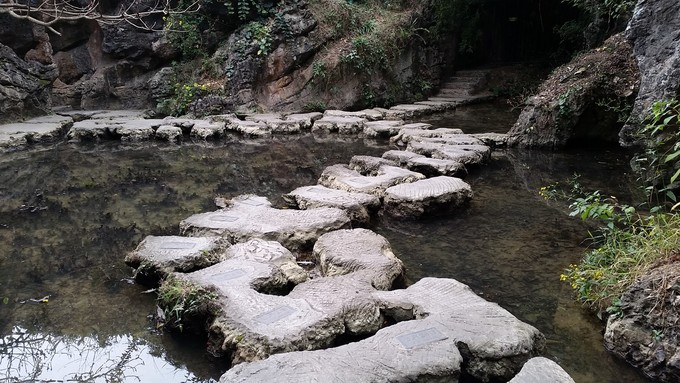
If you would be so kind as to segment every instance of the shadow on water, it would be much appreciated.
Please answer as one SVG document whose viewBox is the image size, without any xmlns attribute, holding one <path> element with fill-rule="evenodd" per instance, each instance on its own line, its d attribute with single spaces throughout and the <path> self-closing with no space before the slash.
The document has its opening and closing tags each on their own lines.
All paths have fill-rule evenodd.
<svg viewBox="0 0 680 383">
<path fill-rule="evenodd" d="M 237 140 L 213 144 L 155 145 L 133 146 L 112 143 L 90 146 L 63 144 L 50 148 L 0 155 L 0 301 L 0 375 L 16 380 L 57 380 L 104 381 L 113 376 L 149 382 L 211 381 L 220 377 L 225 365 L 207 356 L 203 340 L 187 339 L 156 332 L 147 316 L 155 313 L 154 294 L 143 294 L 145 288 L 129 282 L 130 273 L 122 258 L 147 235 L 177 234 L 178 222 L 194 213 L 214 209 L 213 198 L 217 195 L 229 197 L 244 193 L 256 193 L 278 201 L 281 194 L 300 186 L 315 183 L 323 168 L 334 163 L 347 163 L 353 154 L 379 155 L 387 149 L 386 144 L 354 139 L 322 139 L 306 136 L 242 142 Z M 580 172 L 584 186 L 626 196 L 630 195 L 627 178 L 619 176 L 628 170 L 625 152 L 581 153 L 508 152 L 496 155 L 490 164 L 472 172 L 467 179 L 476 194 L 469 209 L 452 218 L 408 223 L 378 222 L 374 229 L 387 237 L 407 268 L 411 282 L 425 276 L 452 277 L 470 285 L 473 290 L 540 329 L 548 339 L 547 356 L 558 360 L 578 382 L 645 382 L 635 372 L 602 350 L 601 324 L 573 301 L 569 287 L 559 282 L 559 274 L 568 264 L 576 262 L 586 248 L 587 227 L 567 217 L 563 206 L 546 204 L 536 193 L 538 188 Z M 506 131 L 517 115 L 483 105 L 465 108 L 430 121 L 438 127 L 456 127 L 477 131 Z M 475 115 L 485 116 L 484 122 L 475 124 Z M 33 302 L 47 296 L 48 302 Z"/>
</svg>

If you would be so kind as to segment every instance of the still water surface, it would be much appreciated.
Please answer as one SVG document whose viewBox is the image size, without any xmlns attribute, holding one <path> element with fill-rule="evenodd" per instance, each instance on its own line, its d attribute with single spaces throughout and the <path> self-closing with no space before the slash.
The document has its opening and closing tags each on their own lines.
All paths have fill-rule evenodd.
<svg viewBox="0 0 680 383">
<path fill-rule="evenodd" d="M 176 235 L 179 221 L 194 213 L 214 209 L 213 197 L 253 193 L 265 196 L 278 204 L 280 195 L 302 185 L 314 184 L 325 166 L 348 162 L 353 154 L 379 155 L 390 148 L 386 142 L 355 139 L 331 139 L 308 136 L 242 141 L 234 138 L 212 144 L 187 143 L 180 145 L 107 143 L 95 146 L 64 144 L 15 153 L 0 154 L 0 382 L 31 381 L 79 381 L 204 382 L 219 378 L 226 365 L 207 356 L 203 340 L 183 338 L 157 332 L 149 318 L 155 311 L 154 296 L 130 281 L 131 270 L 123 264 L 123 257 L 147 235 Z M 643 382 L 647 381 L 602 348 L 602 325 L 588 312 L 572 301 L 570 288 L 558 280 L 561 270 L 575 262 L 587 247 L 588 227 L 566 216 L 564 206 L 546 203 L 537 194 L 538 187 L 566 179 L 578 172 L 585 187 L 630 199 L 627 153 L 603 151 L 551 153 L 510 151 L 495 154 L 491 163 L 471 172 L 467 179 L 476 194 L 469 209 L 452 218 L 406 223 L 378 220 L 372 228 L 387 237 L 407 268 L 410 282 L 428 276 L 457 278 L 487 299 L 496 302 L 547 335 L 547 356 L 556 360 L 579 382 Z M 437 127 L 458 127 L 467 132 L 507 131 L 517 115 L 494 105 L 479 105 L 429 119 Z"/>
</svg>

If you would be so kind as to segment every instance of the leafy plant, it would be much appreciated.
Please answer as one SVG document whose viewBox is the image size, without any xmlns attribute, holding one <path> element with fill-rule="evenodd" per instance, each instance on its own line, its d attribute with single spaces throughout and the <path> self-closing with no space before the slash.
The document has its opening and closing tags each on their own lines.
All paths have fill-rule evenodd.
<svg viewBox="0 0 680 383">
<path fill-rule="evenodd" d="M 216 294 L 183 279 L 171 277 L 162 283 L 158 290 L 158 304 L 163 311 L 165 319 L 165 325 L 183 331 L 186 325 L 197 318 L 208 316 L 215 313 L 216 309 L 215 302 L 217 298 Z"/>
<path fill-rule="evenodd" d="M 197 83 L 187 84 L 183 84 L 176 82 L 174 85 L 174 93 L 172 97 L 164 100 L 158 105 L 158 109 L 163 113 L 169 115 L 177 116 L 186 114 L 189 110 L 190 105 L 196 100 L 207 93 L 207 85 Z"/>
<path fill-rule="evenodd" d="M 662 205 L 670 202 L 677 205 L 678 201 L 675 191 L 680 187 L 677 182 L 680 175 L 680 101 L 676 100 L 655 102 L 652 106 L 650 114 L 643 125 L 636 134 L 637 138 L 645 145 L 644 152 L 635 157 L 634 161 L 641 175 L 640 179 L 644 186 L 650 203 L 656 204 L 660 209 Z"/>
</svg>

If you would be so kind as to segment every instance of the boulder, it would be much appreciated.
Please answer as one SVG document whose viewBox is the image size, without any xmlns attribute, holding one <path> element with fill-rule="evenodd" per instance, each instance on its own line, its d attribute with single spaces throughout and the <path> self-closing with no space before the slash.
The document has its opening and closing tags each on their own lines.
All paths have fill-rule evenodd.
<svg viewBox="0 0 680 383">
<path fill-rule="evenodd" d="M 440 176 L 410 183 L 393 186 L 385 190 L 384 205 L 384 211 L 389 215 L 401 218 L 419 218 L 432 215 L 445 215 L 455 211 L 469 202 L 472 197 L 472 190 L 470 186 L 459 178 Z"/>
<path fill-rule="evenodd" d="M 609 316 L 604 337 L 605 347 L 642 371 L 656 381 L 669 383 L 680 381 L 680 328 L 677 324 L 680 320 L 680 262 L 676 261 L 653 269 L 643 275 L 624 292 L 620 299 L 621 314 Z"/>
<path fill-rule="evenodd" d="M 383 197 L 385 191 L 388 187 L 403 183 L 412 182 L 426 178 L 421 174 L 397 167 L 384 165 L 379 168 L 375 175 L 371 176 L 365 176 L 345 165 L 333 165 L 324 170 L 319 180 L 319 184 L 330 188 L 352 192 L 365 193 Z"/>
<path fill-rule="evenodd" d="M 380 202 L 379 198 L 373 195 L 362 193 L 353 193 L 335 189 L 331 189 L 320 185 L 299 187 L 283 197 L 288 203 L 300 209 L 308 209 L 322 207 L 328 207 L 337 208 L 345 211 L 353 224 L 366 224 L 369 222 L 371 213 L 377 211 L 380 206 Z"/>
<path fill-rule="evenodd" d="M 575 383 L 574 381 L 558 364 L 551 360 L 543 357 L 535 357 L 526 362 L 519 373 L 507 383 Z"/>
<path fill-rule="evenodd" d="M 316 241 L 318 237 L 327 232 L 347 227 L 351 221 L 345 212 L 336 208 L 317 208 L 306 210 L 274 209 L 266 198 L 250 195 L 235 197 L 223 210 L 193 215 L 180 223 L 181 233 L 196 236 L 223 236 L 233 243 L 255 238 L 278 241 L 291 250 L 309 247 Z"/>
</svg>

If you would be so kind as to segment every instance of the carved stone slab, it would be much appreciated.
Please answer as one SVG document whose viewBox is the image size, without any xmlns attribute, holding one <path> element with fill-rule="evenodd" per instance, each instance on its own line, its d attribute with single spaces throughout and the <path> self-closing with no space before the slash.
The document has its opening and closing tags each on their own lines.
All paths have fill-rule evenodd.
<svg viewBox="0 0 680 383">
<path fill-rule="evenodd" d="M 329 188 L 319 185 L 313 186 L 306 186 L 298 188 L 283 197 L 290 204 L 300 209 L 308 209 L 322 207 L 329 207 L 338 208 L 346 211 L 352 222 L 362 224 L 368 223 L 371 213 L 377 211 L 380 206 L 380 199 L 374 195 L 363 193 L 355 193 Z"/>
<path fill-rule="evenodd" d="M 451 213 L 461 206 L 469 202 L 472 197 L 472 190 L 470 186 L 459 178 L 440 176 L 405 184 L 397 185 L 389 188 L 385 191 L 384 210 L 389 215 L 402 218 L 418 218 L 431 215 L 443 215 Z"/>
<path fill-rule="evenodd" d="M 413 182 L 425 178 L 422 174 L 396 167 L 383 165 L 378 170 L 374 176 L 365 176 L 356 171 L 351 169 L 345 165 L 333 165 L 324 170 L 319 180 L 319 184 L 335 189 L 353 192 L 367 193 L 382 197 L 385 191 L 388 187 L 403 183 Z"/>
</svg>

